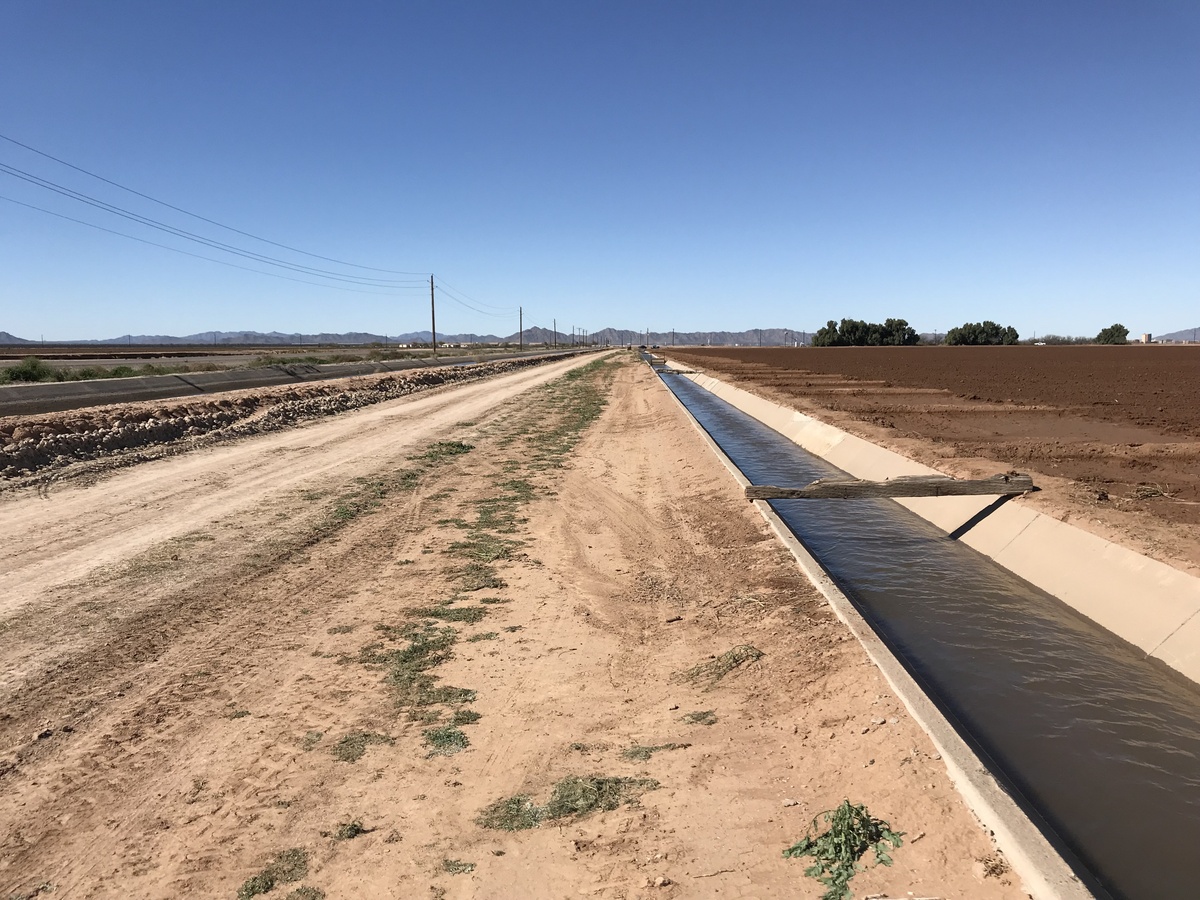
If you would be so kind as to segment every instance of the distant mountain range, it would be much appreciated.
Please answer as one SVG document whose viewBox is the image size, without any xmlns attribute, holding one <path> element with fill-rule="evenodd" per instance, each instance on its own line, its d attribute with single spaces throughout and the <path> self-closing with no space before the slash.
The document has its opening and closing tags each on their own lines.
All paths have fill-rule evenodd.
<svg viewBox="0 0 1200 900">
<path fill-rule="evenodd" d="M 206 345 L 270 345 L 339 344 L 348 345 L 429 343 L 432 333 L 427 330 L 388 336 L 361 332 L 315 334 L 245 331 L 211 331 L 182 336 L 162 335 L 128 335 L 101 340 L 55 341 L 51 343 L 85 346 Z M 600 345 L 657 344 L 661 346 L 706 344 L 754 346 L 777 346 L 796 343 L 808 343 L 812 332 L 778 328 L 753 329 L 737 332 L 722 331 L 686 332 L 644 332 L 607 328 L 588 335 L 589 342 Z M 506 336 L 438 333 L 438 343 L 518 343 L 521 336 L 517 333 Z M 533 327 L 523 331 L 524 342 L 529 344 L 550 343 L 569 345 L 572 340 L 571 334 L 555 333 L 548 329 Z M 0 330 L 0 345 L 25 345 L 38 343 Z M 574 341 L 579 342 L 583 339 L 577 334 Z"/>
<path fill-rule="evenodd" d="M 312 334 L 246 331 L 211 331 L 182 336 L 160 335 L 130 335 L 100 340 L 54 341 L 56 345 L 69 344 L 82 346 L 209 345 L 340 345 L 428 343 L 432 337 L 429 330 L 387 336 L 362 332 Z M 811 344 L 812 331 L 778 328 L 768 328 L 737 331 L 651 332 L 607 328 L 587 334 L 593 345 L 649 345 L 786 346 Z M 520 336 L 516 333 L 503 337 L 489 334 L 439 334 L 438 343 L 518 343 Z M 555 333 L 548 329 L 532 327 L 524 330 L 523 339 L 526 344 L 555 343 L 568 346 L 572 340 L 571 334 Z M 1156 341 L 1190 341 L 1200 334 L 1198 327 L 1154 336 Z M 0 345 L 25 345 L 38 343 L 0 330 Z M 922 335 L 928 341 L 934 335 Z M 576 343 L 583 339 L 576 334 Z"/>
</svg>

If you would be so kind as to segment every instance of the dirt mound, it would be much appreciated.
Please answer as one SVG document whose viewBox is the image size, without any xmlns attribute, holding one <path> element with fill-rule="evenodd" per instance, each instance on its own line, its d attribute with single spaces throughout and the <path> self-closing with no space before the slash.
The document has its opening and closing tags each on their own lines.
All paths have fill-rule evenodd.
<svg viewBox="0 0 1200 900">
<path fill-rule="evenodd" d="M 129 451 L 198 445 L 276 431 L 306 420 L 317 419 L 395 399 L 433 387 L 475 380 L 539 364 L 542 359 L 518 359 L 468 366 L 429 369 L 305 385 L 233 392 L 207 398 L 115 405 L 45 415 L 0 418 L 0 479 L 20 478 L 48 470 L 58 470 L 73 463 L 107 459 Z"/>
</svg>

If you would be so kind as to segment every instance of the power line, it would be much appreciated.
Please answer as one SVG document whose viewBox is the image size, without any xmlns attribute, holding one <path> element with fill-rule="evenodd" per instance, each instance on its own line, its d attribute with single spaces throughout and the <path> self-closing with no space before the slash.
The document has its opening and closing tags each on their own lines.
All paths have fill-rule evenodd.
<svg viewBox="0 0 1200 900">
<path fill-rule="evenodd" d="M 377 279 L 338 273 L 293 263 L 242 249 L 180 229 L 141 215 L 7 165 L 0 162 L 0 171 L 27 182 L 110 213 L 179 237 L 239 256 L 300 273 L 349 283 L 375 287 L 386 287 L 396 284 L 412 283 L 394 279 Z"/>
<path fill-rule="evenodd" d="M 0 133 L 0 138 L 22 148 L 67 167 L 142 198 L 205 222 L 252 239 L 313 258 L 361 269 L 391 274 L 422 275 L 426 273 L 385 269 L 353 263 L 304 251 L 230 226 L 163 201 L 87 170 Z"/>
<path fill-rule="evenodd" d="M 449 287 L 463 297 L 472 302 L 480 306 L 485 306 L 494 309 L 512 312 L 518 310 L 520 307 L 504 307 L 479 301 L 472 297 L 464 291 L 450 284 Z M 449 284 L 445 279 L 440 277 L 442 285 Z"/>
<path fill-rule="evenodd" d="M 395 286 L 389 291 L 375 291 L 344 287 L 326 283 L 307 281 L 273 272 L 269 272 L 206 256 L 142 238 L 102 226 L 14 199 L 0 194 L 0 199 L 27 208 L 141 243 L 165 249 L 191 257 L 238 269 L 288 281 L 342 291 L 389 296 L 394 296 L 394 291 L 421 289 L 402 285 Z"/>
<path fill-rule="evenodd" d="M 447 289 L 444 281 L 439 281 L 438 286 L 439 291 L 458 304 L 479 314 L 500 319 L 509 319 L 513 317 L 517 308 L 512 308 L 515 312 L 505 313 L 501 313 L 489 312 L 475 307 L 461 299 L 455 292 Z"/>
</svg>

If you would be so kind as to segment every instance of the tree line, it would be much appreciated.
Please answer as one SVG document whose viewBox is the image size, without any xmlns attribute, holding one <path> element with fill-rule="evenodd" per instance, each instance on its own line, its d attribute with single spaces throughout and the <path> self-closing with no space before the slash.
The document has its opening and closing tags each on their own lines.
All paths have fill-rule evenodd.
<svg viewBox="0 0 1200 900">
<path fill-rule="evenodd" d="M 840 321 L 830 320 L 812 336 L 811 344 L 815 347 L 872 346 L 910 346 L 922 343 L 922 338 L 904 319 L 888 318 L 882 323 L 844 318 Z M 1014 327 L 1001 325 L 990 320 L 979 322 L 968 322 L 949 330 L 941 343 L 964 346 L 1015 345 L 1020 342 L 1020 335 Z M 1069 338 L 1048 334 L 1040 343 L 1063 344 L 1069 343 L 1124 344 L 1128 342 L 1129 329 L 1117 323 L 1100 331 L 1095 338 Z"/>
</svg>

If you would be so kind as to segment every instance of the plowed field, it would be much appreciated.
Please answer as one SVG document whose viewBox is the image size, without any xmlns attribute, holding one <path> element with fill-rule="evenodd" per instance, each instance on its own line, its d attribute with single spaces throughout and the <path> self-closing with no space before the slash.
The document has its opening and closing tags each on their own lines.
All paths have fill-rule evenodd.
<svg viewBox="0 0 1200 900">
<path fill-rule="evenodd" d="M 668 351 L 669 357 L 726 378 L 952 474 L 968 476 L 1016 469 L 1034 474 L 1042 493 L 1030 500 L 1048 512 L 1183 568 L 1200 568 L 1200 355 L 1200 347 L 1017 347 L 817 348 L 711 348 Z"/>
</svg>

